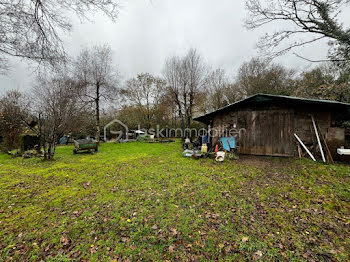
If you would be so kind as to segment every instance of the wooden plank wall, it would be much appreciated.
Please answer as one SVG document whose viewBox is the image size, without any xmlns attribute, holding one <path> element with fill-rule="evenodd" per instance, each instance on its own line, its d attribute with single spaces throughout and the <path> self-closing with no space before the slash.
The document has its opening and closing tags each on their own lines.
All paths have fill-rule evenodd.
<svg viewBox="0 0 350 262">
<path fill-rule="evenodd" d="M 321 130 L 321 133 L 325 138 L 328 130 L 331 126 L 331 113 L 322 111 L 321 109 L 317 111 L 315 110 L 299 109 L 301 110 L 296 110 L 295 115 L 295 133 L 297 133 L 300 138 L 309 149 L 315 157 L 317 159 L 321 159 L 321 155 L 312 122 L 310 114 L 314 115 L 315 122 L 319 125 Z"/>
<path fill-rule="evenodd" d="M 310 115 L 314 116 L 315 120 L 320 127 L 322 135 L 326 137 L 332 125 L 332 115 L 326 108 L 318 107 L 299 106 L 294 108 L 281 105 L 270 106 L 268 107 L 246 107 L 219 114 L 214 118 L 212 127 L 219 130 L 213 140 L 214 145 L 222 134 L 234 126 L 236 130 L 245 129 L 248 134 L 237 138 L 237 143 L 240 153 L 245 154 L 265 155 L 274 156 L 298 156 L 297 143 L 294 137 L 295 132 L 315 155 L 319 159 L 320 155 Z M 333 149 L 331 141 L 327 141 L 332 149 L 332 155 L 336 157 L 336 150 Z M 333 147 L 337 148 L 339 143 L 346 143 L 341 141 Z"/>
<path fill-rule="evenodd" d="M 218 115 L 213 122 L 213 128 L 220 130 L 217 134 L 222 134 L 226 130 L 230 129 L 235 125 L 237 131 L 243 129 L 247 130 L 237 139 L 239 148 L 239 152 L 243 154 L 265 155 L 274 156 L 294 156 L 295 143 L 293 139 L 294 123 L 294 111 L 289 109 L 271 109 L 259 110 L 250 108 L 249 109 L 239 110 L 228 113 Z M 220 135 L 212 140 L 215 143 Z"/>
<path fill-rule="evenodd" d="M 331 125 L 331 114 L 328 112 L 323 112 L 317 111 L 319 112 L 311 111 L 304 111 L 300 110 L 295 112 L 295 131 L 303 142 L 306 144 L 313 144 L 314 142 L 315 137 L 313 129 L 312 122 L 310 114 L 314 115 L 315 122 L 320 126 L 322 134 L 324 135 L 327 133 L 328 129 Z"/>
<path fill-rule="evenodd" d="M 278 156 L 294 156 L 293 136 L 294 124 L 294 115 L 292 110 L 260 110 L 259 111 L 241 112 L 241 117 L 246 117 L 248 123 L 254 123 L 248 126 L 246 134 L 240 140 L 240 153 L 247 154 L 261 155 Z"/>
</svg>

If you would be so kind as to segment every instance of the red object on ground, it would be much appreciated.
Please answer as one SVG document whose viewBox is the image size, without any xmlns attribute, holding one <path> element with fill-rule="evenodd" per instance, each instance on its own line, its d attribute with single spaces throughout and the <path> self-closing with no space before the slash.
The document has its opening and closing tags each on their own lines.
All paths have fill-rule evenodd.
<svg viewBox="0 0 350 262">
<path fill-rule="evenodd" d="M 218 151 L 219 151 L 218 145 L 216 145 L 215 148 L 215 156 L 216 156 Z"/>
</svg>

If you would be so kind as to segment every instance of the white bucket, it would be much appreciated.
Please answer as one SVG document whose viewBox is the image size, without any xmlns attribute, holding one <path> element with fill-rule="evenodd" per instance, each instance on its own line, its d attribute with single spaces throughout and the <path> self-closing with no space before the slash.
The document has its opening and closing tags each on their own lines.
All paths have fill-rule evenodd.
<svg viewBox="0 0 350 262">
<path fill-rule="evenodd" d="M 225 158 L 225 152 L 221 151 L 218 151 L 216 154 L 216 161 L 219 162 L 223 162 Z"/>
</svg>

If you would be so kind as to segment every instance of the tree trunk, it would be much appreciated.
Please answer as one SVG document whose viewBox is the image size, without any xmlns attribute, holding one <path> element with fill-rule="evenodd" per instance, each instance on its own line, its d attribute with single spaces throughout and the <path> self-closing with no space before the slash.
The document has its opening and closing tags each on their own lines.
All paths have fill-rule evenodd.
<svg viewBox="0 0 350 262">
<path fill-rule="evenodd" d="M 185 129 L 185 121 L 183 112 L 181 106 L 181 104 L 178 100 L 177 104 L 178 108 L 178 114 L 180 122 L 181 133 L 181 137 L 183 141 L 185 138 L 185 133 L 184 135 Z M 176 113 L 175 115 L 175 122 L 176 120 Z"/>
<path fill-rule="evenodd" d="M 100 114 L 99 110 L 100 94 L 100 86 L 98 82 L 96 85 L 96 96 L 95 101 L 96 125 L 96 134 L 95 138 L 97 142 L 98 143 L 100 139 Z"/>
<path fill-rule="evenodd" d="M 46 141 L 44 141 L 43 146 L 44 156 L 44 160 L 47 160 L 48 158 L 47 146 Z"/>
<path fill-rule="evenodd" d="M 181 111 L 181 108 L 179 112 L 180 123 L 181 131 L 182 131 L 181 134 L 182 140 L 184 140 L 186 136 L 185 131 L 185 118 Z"/>
<path fill-rule="evenodd" d="M 51 148 L 52 150 L 52 145 L 49 141 L 48 146 L 47 151 L 48 149 L 47 154 L 47 159 L 50 160 L 52 155 Z"/>
<path fill-rule="evenodd" d="M 194 94 L 192 91 L 190 94 L 189 102 L 189 106 L 187 116 L 187 128 L 189 128 L 190 130 L 191 126 L 192 114 L 193 114 Z"/>
</svg>

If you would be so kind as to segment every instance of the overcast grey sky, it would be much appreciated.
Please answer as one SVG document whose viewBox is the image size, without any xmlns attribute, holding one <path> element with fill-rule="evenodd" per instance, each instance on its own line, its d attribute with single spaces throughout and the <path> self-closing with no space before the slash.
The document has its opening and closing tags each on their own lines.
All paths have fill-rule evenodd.
<svg viewBox="0 0 350 262">
<path fill-rule="evenodd" d="M 255 31 L 247 31 L 243 26 L 243 21 L 247 14 L 243 0 L 121 0 L 122 7 L 117 22 L 113 23 L 101 14 L 96 14 L 91 18 L 94 22 L 81 22 L 73 18 L 73 31 L 68 35 L 63 36 L 67 52 L 72 56 L 76 55 L 82 47 L 102 43 L 107 43 L 113 48 L 115 63 L 120 73 L 126 79 L 142 72 L 149 72 L 157 75 L 161 74 L 164 61 L 169 55 L 182 54 L 192 47 L 197 48 L 207 63 L 214 68 L 224 68 L 233 79 L 240 64 L 251 59 L 257 52 L 255 45 L 259 38 L 266 32 L 273 32 L 279 28 L 270 25 L 263 30 Z M 29 88 L 33 81 L 31 70 L 27 67 L 26 63 L 16 59 L 11 59 L 13 68 L 7 76 L 0 76 L 0 83 L 1 89 L 17 89 L 24 90 Z M 297 52 L 312 58 L 324 58 L 327 50 L 326 43 L 318 43 L 307 48 L 303 48 Z M 308 63 L 290 54 L 279 58 L 275 61 L 301 70 L 309 67 L 311 63 Z M 345 23 L 349 23 L 350 17 L 343 16 Z"/>
</svg>

